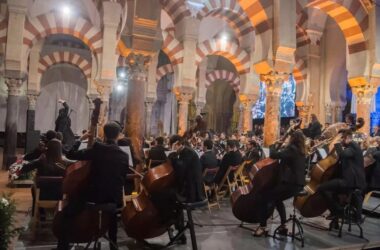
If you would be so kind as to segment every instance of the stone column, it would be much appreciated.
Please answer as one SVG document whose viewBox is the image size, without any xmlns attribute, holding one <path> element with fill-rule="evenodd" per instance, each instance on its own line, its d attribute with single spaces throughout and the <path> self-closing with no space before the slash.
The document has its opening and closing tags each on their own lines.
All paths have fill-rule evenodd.
<svg viewBox="0 0 380 250">
<path fill-rule="evenodd" d="M 325 122 L 330 123 L 330 124 L 333 123 L 333 120 L 332 107 L 330 103 L 326 103 L 324 106 L 325 116 Z"/>
<path fill-rule="evenodd" d="M 343 115 L 343 111 L 345 107 L 345 105 L 343 104 L 336 104 L 335 109 L 335 122 L 344 122 Z"/>
<path fill-rule="evenodd" d="M 145 131 L 145 99 L 144 95 L 145 91 L 145 87 L 147 79 L 147 71 L 145 65 L 147 58 L 141 55 L 131 54 L 128 59 L 129 61 L 128 67 L 129 73 L 128 91 L 127 92 L 126 120 L 125 129 L 128 137 L 130 137 L 134 151 L 134 157 L 138 160 L 142 161 L 142 149 L 143 139 Z"/>
<path fill-rule="evenodd" d="M 375 87 L 365 86 L 361 87 L 352 87 L 353 94 L 357 95 L 356 96 L 356 102 L 357 108 L 356 113 L 358 118 L 360 117 L 364 119 L 365 124 L 364 125 L 360 130 L 360 132 L 366 133 L 368 136 L 370 133 L 370 123 L 371 103 L 372 99 L 375 94 L 376 94 L 377 90 Z"/>
<path fill-rule="evenodd" d="M 305 104 L 302 102 L 297 102 L 296 104 L 297 110 L 298 108 L 299 118 L 301 118 L 302 119 L 301 128 L 305 128 L 309 123 L 309 112 L 311 107 L 310 106 Z"/>
<path fill-rule="evenodd" d="M 25 153 L 28 153 L 35 149 L 38 145 L 40 138 L 40 131 L 36 131 L 35 128 L 35 113 L 36 103 L 38 96 L 37 92 L 35 91 L 28 91 L 27 98 L 28 102 L 27 117 L 26 134 L 26 138 Z"/>
<path fill-rule="evenodd" d="M 242 131 L 243 132 L 245 133 L 249 131 L 252 131 L 252 108 L 255 103 L 257 99 L 257 97 L 253 95 L 244 94 L 240 94 L 239 96 L 240 102 L 242 106 Z"/>
<path fill-rule="evenodd" d="M 282 88 L 283 81 L 289 76 L 286 74 L 271 74 L 269 75 L 263 75 L 262 79 L 266 85 L 266 107 L 264 121 L 264 145 L 268 146 L 272 144 L 279 139 L 280 125 L 280 100 Z"/>
<path fill-rule="evenodd" d="M 102 103 L 100 107 L 99 120 L 98 125 L 98 129 L 97 134 L 98 132 L 98 137 L 102 138 L 104 137 L 103 130 L 103 126 L 107 123 L 108 119 L 109 107 L 109 102 L 111 90 L 112 89 L 111 84 L 107 81 L 108 82 L 103 82 L 98 84 L 97 89 L 99 94 L 100 100 L 101 98 Z"/>
<path fill-rule="evenodd" d="M 23 79 L 16 79 L 6 78 L 5 82 L 8 88 L 7 108 L 5 130 L 5 136 L 3 158 L 3 169 L 7 169 L 12 163 L 16 161 L 17 157 L 16 158 L 17 140 L 17 123 L 19 115 L 19 107 L 20 97 L 22 93 L 21 87 L 23 83 Z"/>
<path fill-rule="evenodd" d="M 182 136 L 187 131 L 188 127 L 188 115 L 189 103 L 193 96 L 194 89 L 191 87 L 176 87 L 174 90 L 179 106 L 178 111 L 178 134 Z"/>
<path fill-rule="evenodd" d="M 146 122 L 145 129 L 145 133 L 146 137 L 150 137 L 151 133 L 151 129 L 152 115 L 153 106 L 155 102 L 156 101 L 152 98 L 146 98 L 145 101 Z M 161 104 L 160 106 L 162 106 Z"/>
</svg>

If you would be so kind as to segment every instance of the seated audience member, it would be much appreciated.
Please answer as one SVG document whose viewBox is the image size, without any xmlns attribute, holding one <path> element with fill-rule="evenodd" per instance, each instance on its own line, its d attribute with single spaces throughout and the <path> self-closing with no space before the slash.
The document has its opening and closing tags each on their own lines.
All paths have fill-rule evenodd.
<svg viewBox="0 0 380 250">
<path fill-rule="evenodd" d="M 200 160 L 202 167 L 202 172 L 209 168 L 216 168 L 218 165 L 218 161 L 215 154 L 212 149 L 213 149 L 213 142 L 210 140 L 205 140 L 203 143 L 203 149 L 204 153 L 203 154 L 200 158 Z M 204 182 L 208 184 L 209 183 L 211 183 L 213 179 L 213 175 L 206 175 L 204 178 Z"/>
<path fill-rule="evenodd" d="M 148 155 L 147 162 L 153 161 L 150 165 L 150 167 L 155 167 L 161 164 L 160 162 L 162 161 L 162 162 L 167 160 L 167 157 L 165 153 L 166 150 L 164 146 L 164 138 L 162 137 L 158 137 L 157 139 L 156 137 L 155 143 L 156 145 L 149 149 Z"/>
<path fill-rule="evenodd" d="M 214 179 L 214 183 L 218 185 L 220 185 L 223 178 L 227 171 L 230 166 L 234 166 L 238 165 L 242 163 L 242 158 L 241 154 L 237 148 L 237 142 L 233 140 L 228 140 L 227 143 L 227 153 L 223 156 L 222 161 L 221 161 L 219 170 Z M 232 172 L 229 177 L 231 178 L 234 174 Z"/>
<path fill-rule="evenodd" d="M 253 139 L 246 144 L 246 151 L 243 160 L 246 161 L 250 161 L 253 163 L 255 163 L 261 159 L 263 153 L 261 148 Z"/>
</svg>

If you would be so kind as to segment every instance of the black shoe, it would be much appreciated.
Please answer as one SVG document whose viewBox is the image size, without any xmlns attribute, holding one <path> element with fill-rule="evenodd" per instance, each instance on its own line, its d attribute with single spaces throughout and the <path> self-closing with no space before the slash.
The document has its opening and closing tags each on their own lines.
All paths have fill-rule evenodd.
<svg viewBox="0 0 380 250">
<path fill-rule="evenodd" d="M 255 237 L 267 237 L 268 233 L 268 231 L 266 227 L 261 227 L 261 226 L 259 227 L 251 234 Z"/>
<path fill-rule="evenodd" d="M 283 236 L 287 236 L 288 234 L 288 230 L 285 225 L 283 225 L 279 227 L 277 231 L 279 235 Z"/>
<path fill-rule="evenodd" d="M 332 220 L 330 223 L 329 228 L 332 229 L 338 230 L 339 229 L 339 225 L 338 220 Z"/>
</svg>

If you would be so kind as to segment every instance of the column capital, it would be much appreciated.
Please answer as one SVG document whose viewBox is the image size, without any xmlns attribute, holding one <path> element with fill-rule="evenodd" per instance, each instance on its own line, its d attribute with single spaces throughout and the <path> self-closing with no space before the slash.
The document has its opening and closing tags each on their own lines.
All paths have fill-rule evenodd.
<svg viewBox="0 0 380 250">
<path fill-rule="evenodd" d="M 239 95 L 239 100 L 243 108 L 252 108 L 252 107 L 256 102 L 259 96 L 251 94 L 246 94 L 242 93 L 240 94 Z"/>
<path fill-rule="evenodd" d="M 357 98 L 357 103 L 360 104 L 370 104 L 374 95 L 376 94 L 377 90 L 375 87 L 370 86 L 366 85 L 368 86 L 362 86 L 352 87 L 352 91 L 354 95 L 355 94 Z"/>
<path fill-rule="evenodd" d="M 36 93 L 29 93 L 27 94 L 28 106 L 28 110 L 35 110 L 36 106 L 36 102 L 38 97 L 38 94 Z"/>
<path fill-rule="evenodd" d="M 284 82 L 285 81 L 289 79 L 289 74 L 285 73 L 273 72 L 272 73 L 260 76 L 262 82 L 263 81 L 265 83 L 266 87 L 266 91 L 267 95 L 273 95 L 280 96 L 282 91 L 282 85 Z"/>
<path fill-rule="evenodd" d="M 185 86 L 181 86 L 183 87 L 177 87 L 173 88 L 173 91 L 176 96 L 177 100 L 180 102 L 185 102 L 187 103 L 192 99 L 194 91 L 194 88 Z"/>
<path fill-rule="evenodd" d="M 97 86 L 97 90 L 99 94 L 102 101 L 107 101 L 108 103 L 109 99 L 109 96 L 111 93 L 112 86 L 108 84 L 98 84 Z"/>
<path fill-rule="evenodd" d="M 148 66 L 150 58 L 151 57 L 140 54 L 130 53 L 126 59 L 127 63 L 128 73 L 129 71 L 129 79 L 132 79 L 142 81 L 146 81 L 147 79 Z"/>
<path fill-rule="evenodd" d="M 7 84 L 8 90 L 8 95 L 11 96 L 21 96 L 22 94 L 22 90 L 23 80 L 21 79 L 6 78 L 5 81 L 6 86 Z"/>
<path fill-rule="evenodd" d="M 20 14 L 24 14 L 24 16 L 27 12 L 27 8 L 29 3 L 29 0 L 8 0 L 7 3 L 9 12 Z"/>
</svg>

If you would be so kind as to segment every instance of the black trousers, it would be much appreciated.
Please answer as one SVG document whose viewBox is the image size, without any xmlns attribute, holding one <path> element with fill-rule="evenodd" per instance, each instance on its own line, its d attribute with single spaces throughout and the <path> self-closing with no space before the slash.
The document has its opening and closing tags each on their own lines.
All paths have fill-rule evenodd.
<svg viewBox="0 0 380 250">
<path fill-rule="evenodd" d="M 361 191 L 350 186 L 344 179 L 336 178 L 337 179 L 330 180 L 320 185 L 317 192 L 320 192 L 326 200 L 328 205 L 329 210 L 331 211 L 332 215 L 337 215 L 342 213 L 343 208 L 341 205 L 337 196 L 339 194 L 348 194 L 352 193 L 351 196 L 351 201 L 352 205 L 356 208 L 356 213 L 357 219 L 361 219 L 362 209 L 362 205 L 364 197 Z"/>
<path fill-rule="evenodd" d="M 285 207 L 283 201 L 288 199 L 294 196 L 303 189 L 301 186 L 284 183 L 280 183 L 270 190 L 262 194 L 261 200 L 262 204 L 260 212 L 260 226 L 265 228 L 267 224 L 267 220 L 272 213 L 275 207 L 278 212 L 281 220 L 281 224 L 285 224 L 286 220 L 286 212 Z"/>
</svg>

